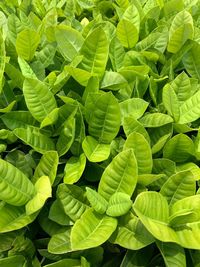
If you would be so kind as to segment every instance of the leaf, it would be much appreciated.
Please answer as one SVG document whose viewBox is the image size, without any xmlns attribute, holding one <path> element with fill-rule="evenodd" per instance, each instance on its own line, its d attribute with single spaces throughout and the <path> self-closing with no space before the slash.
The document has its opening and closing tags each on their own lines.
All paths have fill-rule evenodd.
<svg viewBox="0 0 200 267">
<path fill-rule="evenodd" d="M 148 133 L 141 123 L 133 118 L 128 116 L 124 118 L 123 127 L 125 133 L 127 137 L 133 132 L 137 132 L 143 135 L 150 144 L 150 139 Z"/>
<path fill-rule="evenodd" d="M 16 49 L 19 56 L 28 61 L 31 61 L 33 58 L 36 50 L 40 42 L 40 37 L 38 33 L 30 29 L 24 29 L 17 35 L 16 44 Z"/>
<path fill-rule="evenodd" d="M 27 106 L 32 115 L 37 121 L 41 122 L 57 107 L 55 99 L 53 95 L 45 84 L 38 80 L 32 79 L 25 79 L 23 87 L 23 90 Z M 35 89 L 33 91 L 32 87 L 33 88 Z"/>
<path fill-rule="evenodd" d="M 47 117 L 44 118 L 40 125 L 40 128 L 42 128 L 55 124 L 58 119 L 59 109 L 60 108 L 56 108 L 50 112 L 47 116 Z"/>
<path fill-rule="evenodd" d="M 180 107 L 180 118 L 178 122 L 178 123 L 183 124 L 187 123 L 192 122 L 198 119 L 200 115 L 200 108 L 199 103 L 200 95 L 200 91 L 197 91 L 197 92 L 183 103 Z"/>
<path fill-rule="evenodd" d="M 7 113 L 2 115 L 1 118 L 6 126 L 11 130 L 13 130 L 17 128 L 26 128 L 29 126 L 37 126 L 37 122 L 36 121 L 28 111 L 11 111 Z"/>
<path fill-rule="evenodd" d="M 138 40 L 138 31 L 135 25 L 130 21 L 125 19 L 121 19 L 117 26 L 117 30 L 116 31 L 117 37 L 120 41 L 124 47 L 129 49 L 134 47 Z"/>
<path fill-rule="evenodd" d="M 11 267 L 15 265 L 17 265 L 19 267 L 25 267 L 25 265 L 27 262 L 24 256 L 22 255 L 15 255 L 11 256 L 8 256 L 10 257 L 0 259 L 0 267 L 5 267 L 3 266 Z"/>
<path fill-rule="evenodd" d="M 52 196 L 51 184 L 48 176 L 41 176 L 37 181 L 35 184 L 36 194 L 31 200 L 27 202 L 25 207 L 27 216 L 28 215 L 30 215 L 36 212 L 41 209 L 48 198 Z"/>
<path fill-rule="evenodd" d="M 105 160 L 109 157 L 110 153 L 110 145 L 108 144 L 102 144 L 97 141 L 97 140 L 90 136 L 86 136 L 86 137 L 83 142 L 82 145 L 83 150 L 85 154 L 89 161 L 94 162 L 100 162 Z"/>
<path fill-rule="evenodd" d="M 48 218 L 52 221 L 56 222 L 56 223 L 64 226 L 68 226 L 73 224 L 72 220 L 66 215 L 62 206 L 59 200 L 57 199 L 56 199 L 51 206 L 49 212 L 49 214 Z"/>
<path fill-rule="evenodd" d="M 79 66 L 82 69 L 97 75 L 100 77 L 102 77 L 105 70 L 106 65 L 108 57 L 109 48 L 109 44 L 105 33 L 100 27 L 92 31 L 87 37 L 84 42 L 80 52 L 83 57 L 83 59 Z"/>
<path fill-rule="evenodd" d="M 35 193 L 34 187 L 32 183 L 29 180 L 26 175 L 25 175 L 18 169 L 11 164 L 1 159 L 0 160 L 0 199 L 12 205 L 17 206 L 21 206 L 28 202 L 34 195 Z"/>
<path fill-rule="evenodd" d="M 98 213 L 103 214 L 105 213 L 107 209 L 108 203 L 101 195 L 94 190 L 88 187 L 86 187 L 86 194 L 87 198 L 91 205 L 94 210 Z"/>
<path fill-rule="evenodd" d="M 190 13 L 184 10 L 180 12 L 175 16 L 169 31 L 169 40 L 168 44 L 167 49 L 169 52 L 174 53 L 178 52 L 187 39 L 193 39 L 194 34 L 193 21 L 192 17 Z"/>
<path fill-rule="evenodd" d="M 74 225 L 72 229 L 71 236 L 71 245 L 73 250 L 79 250 L 86 249 L 99 246 L 100 245 L 106 241 L 114 231 L 116 228 L 117 224 L 117 220 L 108 216 L 99 214 L 92 210 L 93 209 L 88 209 L 82 216 Z"/>
<path fill-rule="evenodd" d="M 178 99 L 175 92 L 171 86 L 167 84 L 163 89 L 163 103 L 169 114 L 169 115 L 173 117 L 175 122 L 177 122 L 179 120 L 180 114 L 179 104 Z"/>
<path fill-rule="evenodd" d="M 55 37 L 57 42 L 58 48 L 61 53 L 66 60 L 71 61 L 74 59 L 74 58 L 78 53 L 83 43 L 83 38 L 79 32 L 69 26 L 64 25 L 60 25 L 55 28 Z"/>
<path fill-rule="evenodd" d="M 72 156 L 67 162 L 65 166 L 64 173 L 65 173 L 64 178 L 64 183 L 68 184 L 72 184 L 77 182 L 81 177 L 85 168 L 86 162 L 86 158 L 84 154 L 82 154 L 78 157 L 74 157 Z"/>
<path fill-rule="evenodd" d="M 103 89 L 109 89 L 114 91 L 117 90 L 121 89 L 127 86 L 127 82 L 125 78 L 120 74 L 116 72 L 108 71 L 106 71 L 104 75 L 100 86 L 102 90 Z"/>
<path fill-rule="evenodd" d="M 1 32 L 0 35 L 0 43 L 1 41 L 0 50 L 0 92 L 2 92 L 3 85 L 3 81 L 4 73 L 6 62 L 6 55 L 5 44 L 3 40 L 3 36 Z"/>
<path fill-rule="evenodd" d="M 116 217 L 121 216 L 127 213 L 130 209 L 132 205 L 132 200 L 131 202 L 130 196 L 124 193 L 119 192 L 114 194 L 110 197 L 108 204 L 108 207 L 106 211 L 106 214 L 112 217 Z"/>
<path fill-rule="evenodd" d="M 78 220 L 84 212 L 88 207 L 86 203 L 86 199 L 84 195 L 84 191 L 79 187 L 74 185 L 70 185 L 60 184 L 58 187 L 57 192 L 57 196 L 62 205 L 63 208 L 66 214 L 74 221 Z"/>
<path fill-rule="evenodd" d="M 116 36 L 111 40 L 111 41 L 109 49 L 109 56 L 112 63 L 113 68 L 116 72 L 117 71 L 123 66 L 123 62 L 125 54 L 124 48 L 123 47 L 119 40 L 118 40 Z"/>
<path fill-rule="evenodd" d="M 74 140 L 75 134 L 75 120 L 74 116 L 71 116 L 64 122 L 63 127 L 61 133 L 58 139 L 56 144 L 56 148 L 58 152 L 58 155 L 61 156 L 67 153 L 67 152 L 70 148 Z"/>
<path fill-rule="evenodd" d="M 193 142 L 187 135 L 183 134 L 177 134 L 171 139 L 167 142 L 163 150 L 163 156 L 176 162 L 184 162 L 188 160 L 194 153 L 194 144 Z"/>
<path fill-rule="evenodd" d="M 51 184 L 53 184 L 56 177 L 57 170 L 59 157 L 58 159 L 58 153 L 55 151 L 46 151 L 42 156 L 38 164 L 35 169 L 34 175 L 31 181 L 35 183 L 40 177 L 44 176 L 48 176 L 50 180 Z"/>
<path fill-rule="evenodd" d="M 125 193 L 131 196 L 135 188 L 137 181 L 137 173 L 138 175 L 137 164 L 136 159 L 134 155 L 133 150 L 129 149 L 119 153 L 106 168 L 103 173 L 100 181 L 98 189 L 98 193 L 102 196 L 108 201 L 113 194 L 118 192 Z"/>
<path fill-rule="evenodd" d="M 0 233 L 5 233 L 20 229 L 26 226 L 34 221 L 38 213 L 30 215 L 26 215 L 24 207 L 16 207 L 6 204 L 3 205 L 1 205 L 0 210 L 1 214 L 0 223 Z"/>
<path fill-rule="evenodd" d="M 153 164 L 151 150 L 149 143 L 147 141 L 144 136 L 139 133 L 135 132 L 132 132 L 127 138 L 124 145 L 124 150 L 131 149 L 133 150 L 135 157 L 137 161 L 138 170 L 138 174 L 144 174 L 151 173 L 152 168 Z"/>
<path fill-rule="evenodd" d="M 191 91 L 191 85 L 190 80 L 188 76 L 185 72 L 182 72 L 171 82 L 170 87 L 174 90 L 177 95 L 178 100 L 181 102 L 185 101 L 190 97 Z"/>
<path fill-rule="evenodd" d="M 69 229 L 64 232 L 59 233 L 52 236 L 48 244 L 48 250 L 50 253 L 57 254 L 63 254 L 69 252 L 71 249 L 70 234 L 71 236 L 71 229 Z"/>
<path fill-rule="evenodd" d="M 89 126 L 88 131 L 89 129 L 89 134 L 97 139 L 101 143 L 109 143 L 114 139 L 117 134 L 119 130 L 120 124 L 120 110 L 119 105 L 115 97 L 110 93 L 105 93 L 101 95 L 96 99 L 91 97 L 92 98 L 87 99 L 86 104 L 86 118 Z M 95 110 L 93 110 L 94 105 L 95 106 Z"/>
<path fill-rule="evenodd" d="M 193 179 L 193 174 L 189 171 L 183 171 L 175 174 L 168 178 L 168 179 L 161 188 L 160 192 L 167 200 L 169 204 L 170 205 L 174 204 L 177 201 L 184 198 L 191 196 L 195 194 L 196 187 L 196 183 L 194 177 Z"/>
<path fill-rule="evenodd" d="M 29 126 L 26 129 L 22 128 L 17 128 L 14 130 L 14 134 L 20 139 L 28 145 L 30 146 L 38 152 L 44 154 L 46 151 L 55 150 L 55 145 L 52 139 L 43 134 L 41 134 L 38 128 Z"/>
<path fill-rule="evenodd" d="M 179 267 L 186 267 L 186 258 L 185 253 L 183 248 L 176 244 L 169 243 L 165 243 L 157 241 L 156 244 L 160 251 L 164 259 L 166 266 L 169 267 L 173 265 Z"/>
<path fill-rule="evenodd" d="M 141 221 L 148 230 L 154 237 L 163 242 L 172 242 L 179 243 L 178 237 L 173 229 L 169 227 L 168 223 L 169 217 L 169 208 L 167 202 L 167 201 L 160 193 L 154 192 L 143 192 L 138 195 L 133 205 L 133 208 L 135 212 Z M 160 210 L 160 212 L 159 213 L 156 211 Z"/>
<path fill-rule="evenodd" d="M 61 260 L 60 260 L 56 262 L 49 264 L 43 266 L 46 267 L 65 267 L 66 265 L 70 267 L 75 267 L 80 266 L 80 261 L 76 259 L 63 259 Z"/>
<path fill-rule="evenodd" d="M 185 54 L 183 58 L 183 61 L 185 68 L 190 75 L 194 78 L 198 79 L 199 81 L 200 77 L 200 73 L 199 69 L 200 63 L 199 58 L 195 55 L 199 54 L 200 48 L 200 44 L 196 44 L 198 43 L 194 44 L 190 50 L 186 53 Z"/>
<path fill-rule="evenodd" d="M 126 100 L 120 103 L 121 116 L 122 124 L 126 117 L 130 116 L 137 120 L 138 119 L 143 115 L 149 104 L 145 101 L 143 99 L 137 98 L 133 98 Z"/>
<path fill-rule="evenodd" d="M 159 127 L 169 123 L 173 122 L 173 119 L 169 116 L 165 114 L 159 113 L 151 113 L 147 114 L 139 120 L 143 125 L 145 127 Z"/>
</svg>

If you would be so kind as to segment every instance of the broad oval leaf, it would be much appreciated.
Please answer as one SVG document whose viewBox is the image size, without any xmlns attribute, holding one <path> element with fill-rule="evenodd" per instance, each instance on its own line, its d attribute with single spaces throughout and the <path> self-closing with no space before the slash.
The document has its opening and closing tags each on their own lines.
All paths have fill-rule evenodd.
<svg viewBox="0 0 200 267">
<path fill-rule="evenodd" d="M 83 140 L 82 147 L 84 152 L 89 161 L 94 162 L 100 162 L 105 160 L 108 159 L 108 158 L 110 154 L 110 145 L 108 144 L 103 144 L 99 143 L 96 139 L 90 136 L 85 136 L 87 137 Z"/>
<path fill-rule="evenodd" d="M 25 211 L 24 207 L 16 207 L 6 204 L 2 205 L 1 204 L 0 211 L 1 215 L 0 222 L 0 233 L 4 233 L 20 229 L 26 226 L 34 221 L 38 214 L 38 213 L 33 214 L 31 215 L 27 215 L 25 212 Z"/>
<path fill-rule="evenodd" d="M 79 250 L 86 249 L 99 246 L 100 245 L 106 241 L 111 235 L 113 233 L 117 226 L 117 220 L 108 216 L 99 214 L 94 211 L 92 210 L 94 209 L 89 209 L 82 215 L 80 219 L 76 221 L 76 222 L 72 228 L 71 237 L 71 245 L 73 250 Z"/>
<path fill-rule="evenodd" d="M 38 152 L 44 154 L 46 151 L 55 150 L 55 145 L 52 139 L 43 134 L 41 134 L 39 129 L 38 128 L 29 126 L 27 129 L 21 128 L 17 128 L 14 130 L 14 134 L 26 144 L 30 146 Z"/>
<path fill-rule="evenodd" d="M 114 194 L 110 197 L 108 204 L 108 207 L 106 211 L 106 214 L 110 216 L 115 217 L 121 216 L 127 213 L 130 209 L 132 205 L 132 200 L 131 202 L 130 196 L 124 193 L 119 192 Z"/>
<path fill-rule="evenodd" d="M 41 176 L 48 176 L 51 182 L 51 184 L 53 184 L 56 177 L 57 170 L 59 157 L 58 158 L 58 153 L 55 151 L 46 151 L 42 156 L 38 164 L 35 169 L 34 175 L 31 181 L 35 183 Z"/>
<path fill-rule="evenodd" d="M 86 187 L 86 195 L 93 209 L 97 212 L 101 214 L 105 213 L 107 209 L 108 203 L 101 195 L 94 190 L 88 187 Z"/>
<path fill-rule="evenodd" d="M 145 127 L 159 127 L 169 123 L 173 122 L 173 119 L 168 115 L 160 113 L 150 113 L 148 114 L 147 114 L 139 120 L 144 126 Z"/>
<path fill-rule="evenodd" d="M 180 111 L 178 99 L 176 94 L 173 88 L 168 84 L 163 88 L 163 93 L 162 97 L 163 99 L 163 103 L 169 114 L 173 117 L 175 122 L 179 120 L 180 115 Z"/>
<path fill-rule="evenodd" d="M 175 231 L 171 228 L 170 228 L 168 224 L 169 218 L 169 209 L 167 201 L 160 193 L 154 192 L 141 192 L 137 197 L 134 203 L 133 208 L 135 212 L 148 231 L 156 238 L 161 241 L 166 242 L 172 242 L 179 243 L 179 241 Z M 157 211 L 159 210 L 160 212 Z"/>
<path fill-rule="evenodd" d="M 30 215 L 40 210 L 43 206 L 46 200 L 50 197 L 52 192 L 50 180 L 48 176 L 43 176 L 39 178 L 35 184 L 36 193 L 34 197 L 26 203 L 25 209 L 26 207 L 26 214 L 29 215 Z"/>
<path fill-rule="evenodd" d="M 163 150 L 163 154 L 164 158 L 167 158 L 172 160 L 176 162 L 184 162 L 188 160 L 194 153 L 194 144 L 193 142 L 187 135 L 183 134 L 177 134 L 171 139 L 167 142 Z"/>
<path fill-rule="evenodd" d="M 151 149 L 149 144 L 145 138 L 144 136 L 139 133 L 135 132 L 134 132 L 130 134 L 125 142 L 124 146 L 124 150 L 131 149 L 133 149 L 137 162 L 138 170 L 138 174 L 144 174 L 151 173 L 152 168 L 153 164 L 152 157 Z"/>
<path fill-rule="evenodd" d="M 106 200 L 109 200 L 111 196 L 115 193 L 120 192 L 125 193 L 131 196 L 135 188 L 137 181 L 138 170 L 137 167 L 137 163 L 133 150 L 129 149 L 121 152 L 118 154 L 106 168 L 102 175 L 99 185 L 98 189 L 98 193 L 103 196 Z"/>
<path fill-rule="evenodd" d="M 55 99 L 53 95 L 48 88 L 44 83 L 38 80 L 34 79 L 26 78 L 24 82 L 23 89 L 25 100 L 28 108 L 34 118 L 40 122 L 42 122 L 57 106 Z"/>
<path fill-rule="evenodd" d="M 154 237 L 149 233 L 141 222 L 138 217 L 134 216 L 130 211 L 128 214 L 120 218 L 119 221 L 116 231 L 113 233 L 109 240 L 110 241 L 115 244 L 117 244 L 125 248 L 132 250 L 137 250 L 147 246 L 153 242 L 154 242 Z"/>
<path fill-rule="evenodd" d="M 21 206 L 28 202 L 34 195 L 35 194 L 35 190 L 33 185 L 24 173 L 22 172 L 11 164 L 1 159 L 0 160 L 0 199 L 12 205 L 17 206 Z"/>
<path fill-rule="evenodd" d="M 40 41 L 40 37 L 38 33 L 30 29 L 26 29 L 22 31 L 17 35 L 16 44 L 16 49 L 19 56 L 28 61 L 31 61 L 33 58 L 36 50 L 38 46 Z"/>
<path fill-rule="evenodd" d="M 180 12 L 175 16 L 169 31 L 169 40 L 167 50 L 172 53 L 177 53 L 186 41 L 188 39 L 193 39 L 194 32 L 193 21 L 191 14 L 188 11 L 184 10 Z"/>
<path fill-rule="evenodd" d="M 57 254 L 61 254 L 66 253 L 70 251 L 71 251 L 71 241 L 70 243 L 71 228 L 70 228 L 64 232 L 53 235 L 50 240 L 48 244 L 48 250 L 50 253 Z"/>
<path fill-rule="evenodd" d="M 58 187 L 57 192 L 57 196 L 62 205 L 63 208 L 66 214 L 74 221 L 75 221 L 81 217 L 81 216 L 85 211 L 88 207 L 87 202 L 85 195 L 85 193 L 80 187 L 73 185 L 60 184 Z"/>
<path fill-rule="evenodd" d="M 168 178 L 168 179 L 161 188 L 160 192 L 167 200 L 169 204 L 170 205 L 174 204 L 177 201 L 184 198 L 191 196 L 195 194 L 196 186 L 196 182 L 194 178 L 192 173 L 189 171 L 183 171 L 175 174 Z"/>
<path fill-rule="evenodd" d="M 72 156 L 67 162 L 65 166 L 64 173 L 64 183 L 68 184 L 72 184 L 77 182 L 81 177 L 85 168 L 86 164 L 86 158 L 84 154 L 82 154 L 78 157 L 76 157 Z"/>
<path fill-rule="evenodd" d="M 120 124 L 120 110 L 119 105 L 116 98 L 111 94 L 113 93 L 102 93 L 104 94 L 100 95 L 96 98 L 89 98 L 86 102 L 86 118 L 89 126 L 88 131 L 89 129 L 89 134 L 99 140 L 100 143 L 109 143 L 114 139 L 117 134 L 119 130 Z M 92 108 L 95 107 L 95 109 Z"/>
<path fill-rule="evenodd" d="M 125 48 L 129 48 L 129 49 L 134 47 L 138 40 L 139 36 L 138 31 L 135 25 L 130 21 L 126 19 L 121 19 L 117 26 L 117 28 L 116 33 L 118 38 L 122 44 Z"/>
<path fill-rule="evenodd" d="M 83 59 L 79 66 L 80 68 L 97 75 L 102 78 L 107 63 L 109 48 L 109 44 L 105 33 L 101 27 L 97 27 L 99 28 L 94 29 L 87 37 L 84 42 L 80 52 L 83 57 Z"/>
</svg>

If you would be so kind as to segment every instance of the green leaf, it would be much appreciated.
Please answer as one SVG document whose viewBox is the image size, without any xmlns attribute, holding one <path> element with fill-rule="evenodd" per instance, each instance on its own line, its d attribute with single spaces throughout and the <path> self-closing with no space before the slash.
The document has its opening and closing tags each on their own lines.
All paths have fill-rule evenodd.
<svg viewBox="0 0 200 267">
<path fill-rule="evenodd" d="M 33 58 L 36 50 L 40 42 L 40 37 L 38 33 L 33 30 L 29 29 L 24 29 L 26 30 L 22 30 L 17 36 L 16 43 L 16 49 L 19 56 L 28 61 L 31 61 Z"/>
<path fill-rule="evenodd" d="M 117 30 L 116 31 L 117 37 L 120 41 L 124 47 L 129 49 L 134 47 L 137 42 L 139 37 L 137 28 L 136 27 L 131 21 L 125 19 L 121 19 L 117 26 Z"/>
<path fill-rule="evenodd" d="M 127 82 L 125 78 L 120 74 L 116 72 L 108 71 L 106 71 L 104 75 L 100 86 L 102 90 L 103 89 L 109 89 L 114 91 L 117 90 L 124 88 L 127 86 Z"/>
<path fill-rule="evenodd" d="M 12 205 L 17 206 L 21 206 L 28 202 L 34 195 L 35 193 L 34 187 L 32 183 L 29 180 L 26 175 L 25 175 L 18 169 L 11 164 L 1 159 L 0 160 L 0 199 Z"/>
<path fill-rule="evenodd" d="M 109 157 L 110 153 L 110 145 L 108 144 L 102 144 L 97 141 L 97 140 L 90 136 L 86 136 L 86 137 L 83 142 L 82 145 L 83 150 L 85 154 L 89 161 L 94 162 L 100 162 L 105 160 Z"/>
<path fill-rule="evenodd" d="M 110 241 L 115 244 L 117 244 L 128 249 L 133 250 L 137 250 L 142 248 L 150 244 L 155 241 L 154 240 L 153 236 L 147 231 L 139 219 L 134 215 L 130 212 L 129 213 L 119 219 L 119 223 L 116 230 L 112 235 L 109 240 Z"/>
<path fill-rule="evenodd" d="M 131 202 L 130 196 L 124 193 L 119 192 L 114 194 L 110 197 L 108 204 L 108 207 L 106 211 L 106 214 L 113 217 L 121 216 L 127 213 L 130 209 L 132 205 L 132 200 Z"/>
<path fill-rule="evenodd" d="M 71 245 L 73 250 L 79 250 L 86 249 L 99 246 L 100 245 L 106 241 L 111 235 L 113 233 L 117 226 L 117 220 L 108 216 L 99 214 L 92 210 L 92 209 L 88 209 L 82 216 L 79 220 L 77 220 L 72 229 L 71 236 Z"/>
<path fill-rule="evenodd" d="M 85 168 L 86 162 L 86 158 L 84 154 L 82 154 L 78 157 L 74 157 L 72 156 L 67 162 L 65 166 L 64 173 L 64 183 L 68 184 L 72 184 L 77 182 L 81 177 Z"/>
<path fill-rule="evenodd" d="M 26 226 L 34 221 L 38 213 L 30 215 L 26 215 L 24 207 L 15 207 L 7 204 L 3 204 L 0 208 L 1 215 L 0 222 L 0 233 L 5 233 L 16 230 L 20 229 Z"/>
<path fill-rule="evenodd" d="M 150 139 L 148 133 L 144 127 L 140 122 L 136 120 L 132 117 L 126 117 L 124 118 L 123 127 L 124 131 L 127 137 L 133 132 L 137 132 L 143 135 L 150 144 Z"/>
<path fill-rule="evenodd" d="M 10 256 L 5 258 L 0 259 L 0 267 L 5 267 L 3 266 L 9 267 L 16 266 L 20 267 L 24 267 L 27 265 L 25 265 L 27 262 L 24 256 L 22 255 L 12 255 L 14 256 Z"/>
<path fill-rule="evenodd" d="M 139 120 L 143 125 L 145 127 L 159 127 L 169 123 L 173 122 L 173 119 L 169 116 L 165 114 L 159 113 L 151 113 L 147 114 Z"/>
<path fill-rule="evenodd" d="M 23 87 L 23 90 L 26 103 L 29 110 L 35 119 L 41 122 L 57 107 L 55 99 L 53 95 L 45 84 L 38 80 L 32 79 L 25 79 Z M 33 91 L 32 87 L 33 88 L 35 89 Z"/>
<path fill-rule="evenodd" d="M 200 80 L 200 59 L 195 55 L 199 54 L 200 50 L 200 44 L 196 43 L 195 43 L 189 51 L 184 55 L 183 60 L 184 66 L 187 71 L 192 77 L 197 79 Z"/>
<path fill-rule="evenodd" d="M 58 49 L 65 59 L 71 62 L 78 53 L 84 41 L 82 36 L 78 31 L 74 29 L 69 26 L 64 25 L 60 25 L 55 28 L 55 36 L 58 47 Z"/>
<path fill-rule="evenodd" d="M 86 187 L 86 195 L 92 207 L 96 212 L 101 214 L 105 213 L 107 209 L 108 203 L 101 195 L 94 190 L 88 187 Z"/>
<path fill-rule="evenodd" d="M 66 266 L 71 267 L 75 267 L 80 266 L 80 261 L 76 259 L 63 259 L 61 260 L 60 260 L 56 262 L 49 264 L 43 266 L 46 267 L 64 267 Z"/>
<path fill-rule="evenodd" d="M 1 116 L 1 118 L 6 126 L 11 130 L 13 130 L 16 128 L 26 128 L 29 126 L 37 126 L 37 122 L 36 121 L 28 111 L 11 111 Z"/>
<path fill-rule="evenodd" d="M 191 14 L 185 10 L 184 10 L 180 12 L 175 16 L 169 31 L 169 40 L 167 48 L 168 51 L 172 53 L 177 53 L 186 41 L 188 39 L 193 39 L 194 34 L 193 21 Z"/>
<path fill-rule="evenodd" d="M 156 244 L 160 251 L 163 257 L 166 267 L 176 266 L 179 267 L 186 267 L 186 258 L 185 253 L 183 248 L 176 244 L 159 242 L 160 241 L 156 241 Z"/>
<path fill-rule="evenodd" d="M 62 205 L 63 208 L 66 214 L 74 221 L 78 220 L 88 207 L 87 204 L 85 194 L 84 196 L 85 193 L 80 187 L 73 185 L 60 184 L 58 187 L 57 192 L 57 196 Z"/>
<path fill-rule="evenodd" d="M 51 182 L 51 184 L 53 184 L 56 177 L 57 170 L 59 157 L 58 158 L 58 153 L 55 151 L 46 151 L 42 156 L 38 164 L 35 169 L 34 175 L 31 181 L 35 183 L 41 176 L 48 176 Z"/>
<path fill-rule="evenodd" d="M 135 120 L 139 119 L 143 115 L 147 108 L 149 104 L 150 103 L 148 103 L 142 99 L 138 98 L 133 98 L 126 100 L 120 103 L 121 116 L 122 124 L 124 120 L 124 119 L 129 116 L 134 118 Z"/>
<path fill-rule="evenodd" d="M 102 93 L 104 94 L 100 94 L 97 98 L 92 97 L 92 96 L 86 100 L 86 118 L 89 126 L 88 131 L 89 129 L 89 134 L 99 140 L 100 143 L 109 143 L 114 139 L 117 134 L 119 130 L 120 124 L 120 110 L 119 105 L 116 98 L 111 94 L 113 93 Z"/>
<path fill-rule="evenodd" d="M 133 150 L 129 149 L 119 153 L 106 168 L 103 173 L 100 181 L 98 189 L 98 193 L 101 195 L 108 201 L 113 194 L 118 192 L 125 193 L 131 196 L 135 188 L 137 181 L 137 176 L 138 172 L 136 158 L 135 158 Z"/>
<path fill-rule="evenodd" d="M 5 44 L 3 39 L 2 32 L 0 34 L 0 44 L 1 42 L 0 49 L 0 92 L 2 92 L 3 85 L 4 69 L 5 71 L 6 61 L 6 53 Z"/>
<path fill-rule="evenodd" d="M 49 214 L 48 218 L 52 221 L 56 222 L 56 223 L 64 226 L 68 226 L 73 224 L 72 220 L 66 215 L 62 206 L 59 200 L 57 199 L 56 199 L 51 206 L 49 212 Z"/>
<path fill-rule="evenodd" d="M 116 72 L 117 71 L 123 66 L 123 62 L 125 54 L 124 48 L 123 47 L 119 40 L 118 41 L 117 37 L 114 37 L 111 41 L 109 49 L 109 56 L 112 63 L 113 68 Z"/>
<path fill-rule="evenodd" d="M 108 57 L 109 48 L 109 44 L 105 33 L 102 29 L 101 27 L 94 29 L 87 37 L 84 42 L 80 52 L 83 57 L 83 59 L 79 66 L 80 68 L 97 75 L 100 77 L 102 77 L 105 70 L 106 65 Z"/>
<path fill-rule="evenodd" d="M 40 128 L 42 128 L 55 124 L 58 119 L 59 109 L 60 108 L 56 108 L 50 112 L 43 120 L 40 125 Z"/>
<path fill-rule="evenodd" d="M 63 127 L 61 133 L 58 139 L 56 144 L 56 148 L 58 152 L 58 155 L 61 156 L 67 153 L 67 152 L 70 148 L 74 140 L 75 134 L 75 120 L 74 116 L 71 116 L 64 122 Z"/>
<path fill-rule="evenodd" d="M 191 196 L 195 194 L 196 186 L 196 182 L 194 178 L 192 173 L 189 171 L 183 171 L 175 174 L 168 178 L 168 179 L 161 188 L 160 192 L 167 200 L 169 204 L 170 205 L 174 204 L 177 201 L 184 198 Z"/>
<path fill-rule="evenodd" d="M 177 134 L 171 139 L 167 142 L 163 150 L 163 154 L 164 158 L 167 158 L 172 160 L 176 162 L 184 162 L 188 160 L 194 153 L 194 144 L 193 142 L 187 135 L 183 134 Z"/>
<path fill-rule="evenodd" d="M 175 122 L 177 122 L 179 120 L 180 114 L 179 104 L 177 96 L 175 92 L 172 87 L 168 84 L 163 88 L 163 96 L 162 94 L 163 99 L 163 103 L 169 114 L 169 115 L 173 117 Z"/>
<path fill-rule="evenodd" d="M 178 123 L 182 124 L 192 122 L 198 119 L 200 115 L 200 107 L 199 103 L 200 97 L 200 91 L 197 91 L 197 92 L 183 103 L 180 107 L 180 118 L 178 122 Z"/>
<path fill-rule="evenodd" d="M 71 243 L 70 238 L 71 232 L 71 228 L 63 232 L 59 233 L 52 236 L 48 244 L 48 250 L 50 253 L 57 254 L 63 254 L 68 252 L 71 251 Z"/>
<path fill-rule="evenodd" d="M 44 154 L 46 151 L 55 150 L 55 145 L 52 139 L 51 139 L 45 135 L 40 133 L 39 129 L 35 127 L 28 126 L 26 129 L 22 128 L 17 128 L 14 130 L 14 134 L 26 144 L 30 146 L 38 152 Z"/>
<path fill-rule="evenodd" d="M 132 149 L 135 155 L 135 157 L 137 161 L 138 170 L 138 174 L 144 174 L 151 173 L 153 163 L 152 158 L 151 149 L 149 144 L 145 138 L 144 136 L 139 133 L 135 132 L 132 132 L 127 138 L 124 145 L 124 150 L 131 149 Z"/>
<path fill-rule="evenodd" d="M 48 198 L 51 197 L 51 193 L 52 193 L 50 180 L 48 176 L 43 176 L 39 178 L 35 184 L 36 193 L 34 197 L 29 201 L 28 202 L 25 207 L 26 209 L 26 214 L 29 215 L 30 215 L 36 212 L 41 209 Z"/>
<path fill-rule="evenodd" d="M 167 201 L 160 193 L 154 192 L 143 192 L 138 195 L 134 203 L 133 208 L 135 212 L 141 221 L 148 230 L 154 237 L 163 242 L 172 242 L 179 243 L 178 237 L 173 229 L 169 227 L 168 223 L 169 219 L 169 208 L 167 202 Z M 156 212 L 159 210 L 161 212 Z"/>
</svg>

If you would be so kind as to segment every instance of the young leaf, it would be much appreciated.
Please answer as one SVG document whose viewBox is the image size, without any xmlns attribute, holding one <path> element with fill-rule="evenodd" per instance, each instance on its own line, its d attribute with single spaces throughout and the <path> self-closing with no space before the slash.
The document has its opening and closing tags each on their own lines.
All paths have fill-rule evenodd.
<svg viewBox="0 0 200 267">
<path fill-rule="evenodd" d="M 76 222 L 72 228 L 71 237 L 71 245 L 73 250 L 79 250 L 86 249 L 98 246 L 105 242 L 111 235 L 114 231 L 116 228 L 117 224 L 117 220 L 108 216 L 99 214 L 94 211 L 91 208 L 84 213 L 80 219 L 76 221 Z"/>
<path fill-rule="evenodd" d="M 88 187 L 86 187 L 86 195 L 93 209 L 98 213 L 103 214 L 105 213 L 107 209 L 108 203 L 101 195 L 94 190 Z"/>
<path fill-rule="evenodd" d="M 51 197 L 52 190 L 51 189 L 51 184 L 48 176 L 43 176 L 39 178 L 35 184 L 36 193 L 34 197 L 27 203 L 26 204 L 25 209 L 26 207 L 26 214 L 29 215 L 30 215 L 36 212 L 42 208 L 47 198 Z"/>
<path fill-rule="evenodd" d="M 101 195 L 108 201 L 113 194 L 119 192 L 125 193 L 131 196 L 135 188 L 137 181 L 137 176 L 138 172 L 136 159 L 134 153 L 132 149 L 128 149 L 119 153 L 106 168 L 101 178 L 98 189 L 98 193 Z"/>
<path fill-rule="evenodd" d="M 127 213 L 130 209 L 132 205 L 132 200 L 131 202 L 130 196 L 124 193 L 119 192 L 114 194 L 113 194 L 109 200 L 108 205 L 108 207 L 106 211 L 106 214 L 113 217 L 121 216 Z"/>
</svg>

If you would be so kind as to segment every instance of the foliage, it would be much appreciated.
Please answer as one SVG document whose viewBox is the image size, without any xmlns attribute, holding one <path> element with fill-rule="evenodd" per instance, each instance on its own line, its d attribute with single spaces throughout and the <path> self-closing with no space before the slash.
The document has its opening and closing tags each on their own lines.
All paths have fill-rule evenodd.
<svg viewBox="0 0 200 267">
<path fill-rule="evenodd" d="M 195 0 L 14 0 L 0 1 L 0 267 L 65 267 L 108 267 L 157 266 L 198 267 L 200 255 L 200 129 L 200 2 Z"/>
</svg>

